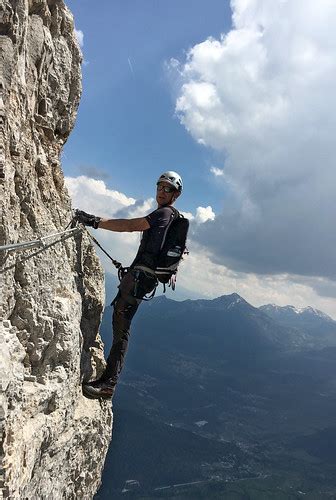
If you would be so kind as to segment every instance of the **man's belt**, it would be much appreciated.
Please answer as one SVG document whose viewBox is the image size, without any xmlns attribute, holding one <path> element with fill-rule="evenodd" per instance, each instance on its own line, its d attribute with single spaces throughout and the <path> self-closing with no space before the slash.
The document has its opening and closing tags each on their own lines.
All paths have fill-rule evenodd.
<svg viewBox="0 0 336 500">
<path fill-rule="evenodd" d="M 156 276 L 156 274 L 154 270 L 146 266 L 139 265 L 135 265 L 137 266 L 134 266 L 134 270 L 135 269 L 141 270 L 151 275 Z"/>
</svg>

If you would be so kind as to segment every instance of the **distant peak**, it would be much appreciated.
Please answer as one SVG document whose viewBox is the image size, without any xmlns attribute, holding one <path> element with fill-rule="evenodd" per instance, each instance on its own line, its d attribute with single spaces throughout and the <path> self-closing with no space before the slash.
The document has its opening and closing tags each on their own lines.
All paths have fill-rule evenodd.
<svg viewBox="0 0 336 500">
<path fill-rule="evenodd" d="M 325 313 L 317 309 L 310 306 L 306 307 L 298 307 L 291 305 L 281 306 L 274 304 L 267 304 L 260 307 L 260 310 L 265 311 L 270 311 L 268 312 L 275 311 L 281 313 L 291 313 L 300 316 L 306 315 L 314 316 L 328 320 L 332 320 L 332 318 Z"/>
<path fill-rule="evenodd" d="M 244 300 L 240 295 L 236 293 L 231 293 L 233 294 L 229 294 L 228 297 L 230 297 L 236 299 Z"/>
<path fill-rule="evenodd" d="M 227 295 L 223 295 L 217 298 L 213 299 L 213 302 L 222 304 L 226 306 L 228 308 L 234 307 L 235 305 L 242 304 L 247 304 L 247 302 L 240 295 L 236 293 L 234 293 Z"/>
<path fill-rule="evenodd" d="M 328 315 L 320 310 L 317 309 L 310 306 L 307 307 L 302 309 L 302 312 L 305 313 L 311 314 L 315 316 L 317 316 L 324 319 L 332 320 L 332 318 Z"/>
<path fill-rule="evenodd" d="M 217 299 L 213 299 L 216 300 L 221 299 L 226 300 L 226 301 L 230 299 L 233 300 L 244 300 L 240 295 L 236 293 L 233 293 L 231 294 L 219 296 Z"/>
</svg>

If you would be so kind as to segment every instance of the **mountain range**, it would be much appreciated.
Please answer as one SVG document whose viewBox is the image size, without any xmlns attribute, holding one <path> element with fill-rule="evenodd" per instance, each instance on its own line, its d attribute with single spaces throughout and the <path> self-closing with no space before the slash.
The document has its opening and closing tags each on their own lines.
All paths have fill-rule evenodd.
<svg viewBox="0 0 336 500">
<path fill-rule="evenodd" d="M 176 493 L 173 484 L 193 483 L 184 487 L 183 497 L 218 498 L 234 483 L 243 496 L 264 488 L 266 496 L 281 491 L 285 496 L 297 491 L 312 492 L 314 498 L 336 492 L 335 465 L 330 459 L 330 448 L 336 452 L 336 434 L 334 423 L 336 408 L 336 322 L 320 311 L 310 308 L 302 310 L 271 305 L 255 308 L 236 293 L 211 300 L 189 300 L 177 302 L 161 296 L 141 306 L 134 321 L 127 361 L 114 401 L 115 432 L 106 463 L 102 487 L 97 498 L 120 494 L 127 480 L 139 480 L 139 493 L 132 492 L 134 498 L 158 498 L 158 493 L 172 499 Z M 100 330 L 108 351 L 111 343 L 110 320 L 111 309 L 107 307 Z M 326 452 L 325 436 L 329 437 L 329 448 Z"/>
</svg>

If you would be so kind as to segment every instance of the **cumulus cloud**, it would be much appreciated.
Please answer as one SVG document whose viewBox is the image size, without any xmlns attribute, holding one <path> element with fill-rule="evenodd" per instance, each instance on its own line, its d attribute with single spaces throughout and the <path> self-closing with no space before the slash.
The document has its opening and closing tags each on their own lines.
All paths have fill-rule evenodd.
<svg viewBox="0 0 336 500">
<path fill-rule="evenodd" d="M 93 210 L 103 217 L 111 217 L 120 210 L 126 207 L 130 207 L 134 205 L 136 201 L 134 198 L 129 197 L 124 194 L 114 190 L 108 189 L 104 181 L 82 176 L 78 177 L 66 177 L 65 181 L 71 197 L 75 206 L 85 211 L 89 212 Z"/>
<path fill-rule="evenodd" d="M 195 218 L 198 223 L 204 223 L 208 221 L 209 220 L 214 220 L 215 218 L 215 214 L 213 211 L 211 206 L 207 206 L 209 207 L 198 207 L 196 211 L 196 216 Z"/>
<path fill-rule="evenodd" d="M 205 207 L 201 207 L 201 206 L 196 208 L 196 212 L 197 213 L 193 214 L 190 212 L 180 211 L 181 214 L 188 219 L 191 224 L 191 228 L 193 231 L 194 226 L 199 224 L 203 224 L 209 220 L 214 220 L 216 215 L 215 214 L 211 206 Z"/>
<path fill-rule="evenodd" d="M 224 203 L 223 213 L 199 226 L 197 239 L 212 252 L 212 260 L 238 272 L 265 274 L 287 274 L 322 277 L 334 281 L 336 277 L 336 234 L 333 223 L 336 211 L 334 151 L 336 66 L 336 11 L 334 3 L 329 0 L 298 0 L 294 2 L 279 0 L 232 0 L 233 26 L 230 32 L 218 39 L 210 38 L 194 46 L 183 63 L 177 64 L 175 59 L 172 70 L 178 71 L 178 81 L 182 81 L 175 111 L 183 124 L 197 142 L 222 152 L 225 159 L 223 171 L 211 169 L 214 175 L 221 175 L 231 194 Z"/>
<path fill-rule="evenodd" d="M 75 29 L 75 35 L 80 46 L 82 48 L 84 44 L 84 33 L 80 30 Z"/>
</svg>

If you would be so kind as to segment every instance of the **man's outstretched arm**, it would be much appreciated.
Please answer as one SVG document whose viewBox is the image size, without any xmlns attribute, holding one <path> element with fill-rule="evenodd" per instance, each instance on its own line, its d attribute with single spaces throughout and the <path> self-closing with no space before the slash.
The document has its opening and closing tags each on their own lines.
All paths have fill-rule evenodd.
<svg viewBox="0 0 336 500">
<path fill-rule="evenodd" d="M 95 216 L 96 215 L 89 214 L 83 211 L 76 209 L 75 212 L 75 219 L 79 222 L 87 226 L 92 227 L 95 229 L 99 228 L 119 232 L 123 232 L 144 231 L 150 228 L 150 224 L 145 217 L 140 218 L 124 219 L 107 219 Z"/>
</svg>

